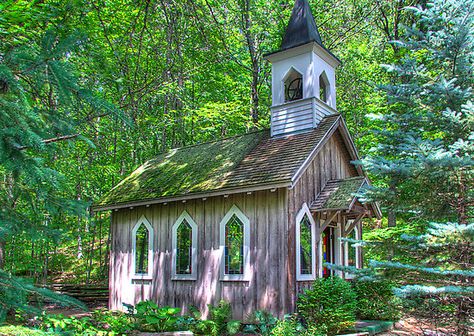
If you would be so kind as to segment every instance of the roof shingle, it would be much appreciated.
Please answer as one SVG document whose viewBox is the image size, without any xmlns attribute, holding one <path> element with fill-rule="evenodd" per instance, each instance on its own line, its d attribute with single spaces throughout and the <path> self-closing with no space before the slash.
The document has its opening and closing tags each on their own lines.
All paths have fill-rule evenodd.
<svg viewBox="0 0 474 336">
<path fill-rule="evenodd" d="M 334 210 L 349 209 L 360 192 L 364 186 L 368 185 L 365 177 L 360 176 L 345 179 L 329 180 L 314 202 L 310 206 L 311 210 L 317 211 L 326 210 Z"/>
<path fill-rule="evenodd" d="M 321 143 L 325 135 L 339 120 L 340 116 L 336 114 L 324 118 L 316 128 L 308 132 L 276 138 L 271 138 L 269 130 L 254 132 L 243 135 L 207 143 L 175 149 L 159 155 L 154 159 L 148 161 L 133 172 L 101 199 L 95 206 L 100 207 L 147 200 L 180 196 L 227 189 L 236 189 L 261 185 L 289 182 L 314 149 Z"/>
</svg>

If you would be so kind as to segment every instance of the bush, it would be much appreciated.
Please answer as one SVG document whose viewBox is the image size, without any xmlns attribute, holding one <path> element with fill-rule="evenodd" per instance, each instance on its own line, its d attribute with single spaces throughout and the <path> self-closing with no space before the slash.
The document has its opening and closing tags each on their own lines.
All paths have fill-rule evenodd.
<svg viewBox="0 0 474 336">
<path fill-rule="evenodd" d="M 324 279 L 319 279 L 315 281 L 311 289 L 307 290 L 300 295 L 297 302 L 297 310 L 309 328 L 317 328 L 318 332 L 325 333 L 333 335 L 354 325 L 355 321 L 356 299 L 356 295 L 350 284 L 346 281 L 338 277 L 332 277 Z"/>
<path fill-rule="evenodd" d="M 279 320 L 276 324 L 276 326 L 272 329 L 271 334 L 273 336 L 294 336 L 301 335 L 305 330 L 305 329 L 298 320 L 295 316 L 288 316 L 283 319 L 284 320 Z"/>
<path fill-rule="evenodd" d="M 387 281 L 356 281 L 353 286 L 357 296 L 357 301 L 356 314 L 358 318 L 368 320 L 398 320 L 400 317 L 400 300 L 393 294 L 393 285 Z"/>
</svg>

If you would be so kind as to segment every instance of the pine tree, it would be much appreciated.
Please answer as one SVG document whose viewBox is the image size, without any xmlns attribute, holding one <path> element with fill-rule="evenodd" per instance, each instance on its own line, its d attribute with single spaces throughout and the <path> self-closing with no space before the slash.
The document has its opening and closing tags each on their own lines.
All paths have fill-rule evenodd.
<svg viewBox="0 0 474 336">
<path fill-rule="evenodd" d="M 58 143 L 68 140 L 77 139 L 87 140 L 80 135 L 80 127 L 90 110 L 99 113 L 114 111 L 110 104 L 96 98 L 91 91 L 80 86 L 78 77 L 68 61 L 85 44 L 85 38 L 81 34 L 73 33 L 68 36 L 59 36 L 53 29 L 48 29 L 44 34 L 23 30 L 34 12 L 24 12 L 23 4 L 11 5 L 0 23 L 0 117 L 0 269 L 0 323 L 10 309 L 28 307 L 26 299 L 30 294 L 37 294 L 67 304 L 74 303 L 83 307 L 79 302 L 44 289 L 36 288 L 26 281 L 13 276 L 4 269 L 4 258 L 8 248 L 7 241 L 16 234 L 42 231 L 48 234 L 47 226 L 49 218 L 69 214 L 85 214 L 86 204 L 70 200 L 63 189 L 64 177 L 47 163 L 60 157 Z M 25 19 L 25 25 L 14 25 L 19 18 Z M 16 19 L 9 23 L 8 18 Z"/>
<path fill-rule="evenodd" d="M 474 212 L 474 109 L 472 88 L 474 81 L 473 67 L 474 53 L 474 0 L 433 0 L 424 7 L 408 8 L 417 19 L 413 27 L 407 27 L 405 41 L 397 41 L 402 56 L 399 63 L 386 67 L 392 77 L 393 84 L 382 87 L 387 94 L 390 113 L 380 118 L 385 130 L 379 134 L 381 144 L 362 163 L 368 171 L 385 183 L 383 187 L 374 188 L 367 192 L 366 197 L 380 202 L 408 223 L 425 223 L 425 233 L 419 236 L 403 236 L 401 242 L 390 261 L 370 263 L 371 268 L 381 275 L 394 276 L 401 286 L 397 291 L 414 313 L 431 320 L 438 325 L 447 324 L 456 329 L 456 335 L 467 335 L 472 329 L 472 316 L 474 305 L 474 224 L 472 220 Z"/>
</svg>

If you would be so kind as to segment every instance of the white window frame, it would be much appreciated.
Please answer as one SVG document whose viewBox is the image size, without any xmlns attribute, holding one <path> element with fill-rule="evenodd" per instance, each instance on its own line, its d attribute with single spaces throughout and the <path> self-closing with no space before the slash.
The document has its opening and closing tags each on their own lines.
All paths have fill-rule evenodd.
<svg viewBox="0 0 474 336">
<path fill-rule="evenodd" d="M 295 244 L 296 248 L 296 277 L 297 281 L 311 281 L 316 279 L 316 241 L 316 224 L 307 204 L 305 202 L 302 207 L 298 213 L 296 217 L 296 240 Z M 301 222 L 306 214 L 311 224 L 312 244 L 311 252 L 312 274 L 301 274 L 301 253 L 300 249 L 301 233 Z"/>
<path fill-rule="evenodd" d="M 282 99 L 281 102 L 282 104 L 287 103 L 291 103 L 300 100 L 305 99 L 305 87 L 304 83 L 305 77 L 303 73 L 305 72 L 301 71 L 294 66 L 290 66 L 290 67 L 285 74 L 282 79 L 280 84 L 281 88 Z M 295 72 L 301 75 L 302 83 L 302 97 L 303 98 L 292 101 L 286 101 L 285 82 L 286 82 L 293 72 Z"/>
<path fill-rule="evenodd" d="M 132 257 L 131 270 L 133 279 L 152 279 L 153 265 L 153 251 L 154 231 L 152 226 L 143 214 L 134 226 L 132 230 Z M 143 224 L 148 231 L 148 268 L 147 273 L 135 273 L 136 265 L 136 235 L 139 227 Z"/>
<path fill-rule="evenodd" d="M 318 77 L 318 94 L 319 100 L 328 105 L 330 105 L 330 101 L 332 92 L 331 93 L 332 90 L 328 75 L 327 75 L 326 71 L 322 71 Z M 324 100 L 320 95 L 321 89 L 322 89 L 320 84 L 321 78 L 324 83 L 326 88 L 326 97 L 324 97 Z"/>
<path fill-rule="evenodd" d="M 355 267 L 359 269 L 360 267 L 361 269 L 360 250 L 361 246 L 351 247 L 350 245 L 351 243 L 346 241 L 345 243 L 344 241 L 344 266 L 349 266 L 348 263 L 348 256 L 349 248 L 354 248 L 355 250 Z M 346 234 L 346 239 L 354 230 L 355 234 L 355 239 L 357 240 L 361 240 L 359 228 L 359 224 L 357 224 L 351 231 Z M 344 275 L 345 279 L 352 279 L 354 278 L 354 274 L 344 272 Z M 346 226 L 350 226 L 350 224 L 354 221 L 352 220 L 348 220 Z"/>
<path fill-rule="evenodd" d="M 185 209 L 178 218 L 172 227 L 172 280 L 197 280 L 197 252 L 198 232 L 198 228 L 195 222 Z M 191 249 L 192 257 L 191 261 L 192 265 L 192 270 L 191 274 L 177 274 L 176 270 L 177 254 L 177 230 L 184 220 L 191 226 L 192 232 L 192 236 Z"/>
<path fill-rule="evenodd" d="M 221 221 L 219 225 L 220 233 L 220 253 L 221 257 L 220 268 L 220 281 L 250 281 L 250 221 L 248 217 L 235 205 L 233 205 Z M 225 229 L 226 225 L 233 215 L 236 215 L 238 219 L 242 222 L 244 227 L 243 246 L 243 274 L 225 274 Z"/>
</svg>

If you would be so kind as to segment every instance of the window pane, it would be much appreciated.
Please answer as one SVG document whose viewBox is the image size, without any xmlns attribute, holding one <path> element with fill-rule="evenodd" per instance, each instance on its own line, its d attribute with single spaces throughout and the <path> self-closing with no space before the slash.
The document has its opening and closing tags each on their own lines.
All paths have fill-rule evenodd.
<svg viewBox="0 0 474 336">
<path fill-rule="evenodd" d="M 233 215 L 225 227 L 225 274 L 243 274 L 243 256 L 244 240 L 243 242 L 244 227 L 243 223 L 240 221 L 236 215 Z"/>
<path fill-rule="evenodd" d="M 300 274 L 312 274 L 312 236 L 311 223 L 306 214 L 300 224 Z"/>
<path fill-rule="evenodd" d="M 347 242 L 347 244 L 349 244 L 348 248 L 347 263 L 348 266 L 356 266 L 356 247 L 352 246 L 355 244 L 351 242 Z M 356 240 L 356 236 L 355 234 L 356 232 L 356 227 L 352 232 L 348 237 L 348 238 Z"/>
<path fill-rule="evenodd" d="M 182 221 L 177 230 L 177 244 L 176 267 L 176 274 L 192 274 L 192 228 L 189 223 L 185 220 Z"/>
<path fill-rule="evenodd" d="M 135 274 L 148 274 L 148 265 L 149 243 L 149 234 L 148 230 L 144 224 L 141 224 L 136 233 L 136 238 L 135 236 L 136 241 L 135 260 Z"/>
</svg>

